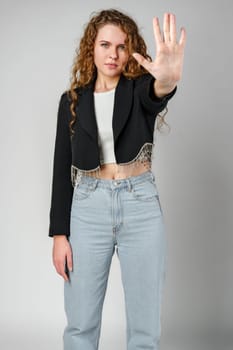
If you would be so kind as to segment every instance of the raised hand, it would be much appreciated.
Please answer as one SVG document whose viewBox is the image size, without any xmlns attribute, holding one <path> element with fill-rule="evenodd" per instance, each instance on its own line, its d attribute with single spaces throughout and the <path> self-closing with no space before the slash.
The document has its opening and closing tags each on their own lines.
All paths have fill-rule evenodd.
<svg viewBox="0 0 233 350">
<path fill-rule="evenodd" d="M 158 18 L 156 17 L 153 18 L 153 24 L 154 34 L 156 46 L 156 55 L 155 60 L 151 62 L 138 53 L 133 53 L 133 57 L 153 76 L 156 78 L 155 87 L 156 95 L 161 96 L 166 94 L 173 90 L 179 80 L 181 79 L 183 66 L 184 50 L 186 39 L 186 31 L 182 26 L 179 41 L 177 41 L 176 26 L 176 18 L 174 14 L 166 13 L 164 15 L 163 30 L 163 34 L 161 31 Z"/>
</svg>

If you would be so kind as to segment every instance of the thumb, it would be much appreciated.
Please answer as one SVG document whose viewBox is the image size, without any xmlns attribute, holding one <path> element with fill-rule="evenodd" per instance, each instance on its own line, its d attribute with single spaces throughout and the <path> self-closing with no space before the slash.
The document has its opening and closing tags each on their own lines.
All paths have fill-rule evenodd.
<svg viewBox="0 0 233 350">
<path fill-rule="evenodd" d="M 140 54 L 138 53 L 133 53 L 132 55 L 140 65 L 142 65 L 145 69 L 149 71 L 150 66 L 150 62 Z"/>
</svg>

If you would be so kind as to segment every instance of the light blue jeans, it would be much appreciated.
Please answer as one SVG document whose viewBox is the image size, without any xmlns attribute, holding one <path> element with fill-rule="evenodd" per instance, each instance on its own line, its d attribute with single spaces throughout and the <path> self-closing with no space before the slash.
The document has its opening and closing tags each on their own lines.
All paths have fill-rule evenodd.
<svg viewBox="0 0 233 350">
<path fill-rule="evenodd" d="M 161 336 L 161 303 L 163 286 L 165 278 L 166 244 L 163 216 L 154 174 L 150 169 L 142 174 L 118 180 L 108 179 L 101 179 L 85 175 L 74 189 L 71 211 L 71 231 L 69 239 L 73 254 L 73 271 L 69 273 L 70 281 L 64 283 L 64 292 L 65 310 L 68 322 L 63 334 L 64 350 L 98 350 L 103 306 L 112 257 L 116 249 L 120 263 L 121 275 L 124 293 L 127 330 L 127 350 L 158 350 Z"/>
</svg>

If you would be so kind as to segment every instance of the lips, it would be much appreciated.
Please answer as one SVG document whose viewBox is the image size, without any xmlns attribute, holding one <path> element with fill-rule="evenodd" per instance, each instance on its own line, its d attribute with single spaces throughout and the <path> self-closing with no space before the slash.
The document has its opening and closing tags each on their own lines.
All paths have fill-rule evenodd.
<svg viewBox="0 0 233 350">
<path fill-rule="evenodd" d="M 109 68 L 112 69 L 117 68 L 117 64 L 110 63 L 106 63 L 108 64 L 104 64 Z"/>
</svg>

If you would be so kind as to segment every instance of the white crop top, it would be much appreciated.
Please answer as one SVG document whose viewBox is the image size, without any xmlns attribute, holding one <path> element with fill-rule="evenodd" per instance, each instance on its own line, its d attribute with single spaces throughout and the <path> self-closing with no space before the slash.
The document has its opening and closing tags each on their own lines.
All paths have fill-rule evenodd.
<svg viewBox="0 0 233 350">
<path fill-rule="evenodd" d="M 114 142 L 113 135 L 112 120 L 114 103 L 115 89 L 109 91 L 103 92 L 94 92 L 94 98 L 95 112 L 98 131 L 98 141 L 100 152 L 100 164 L 109 163 L 116 163 L 114 151 Z"/>
</svg>

